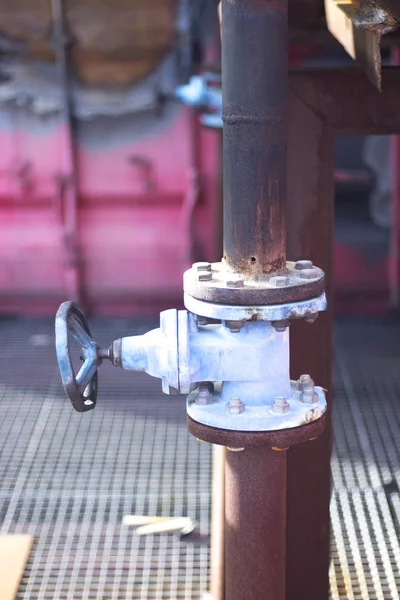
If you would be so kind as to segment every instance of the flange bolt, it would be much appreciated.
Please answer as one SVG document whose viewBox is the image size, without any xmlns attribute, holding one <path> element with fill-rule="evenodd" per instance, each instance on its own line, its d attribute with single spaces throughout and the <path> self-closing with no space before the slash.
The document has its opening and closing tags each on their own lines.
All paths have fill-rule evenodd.
<svg viewBox="0 0 400 600">
<path fill-rule="evenodd" d="M 212 279 L 211 263 L 205 262 L 197 262 L 192 265 L 193 271 L 194 269 L 197 273 L 197 277 L 199 281 L 208 281 Z"/>
<path fill-rule="evenodd" d="M 297 270 L 310 269 L 314 266 L 313 265 L 312 261 L 308 260 L 300 260 L 295 263 L 295 269 Z"/>
<path fill-rule="evenodd" d="M 245 411 L 245 403 L 241 402 L 240 398 L 232 398 L 228 404 L 227 406 L 229 414 L 239 414 Z"/>
<path fill-rule="evenodd" d="M 285 397 L 277 397 L 274 402 L 272 406 L 272 411 L 276 414 L 284 414 L 289 412 L 290 410 L 290 406 Z"/>
<path fill-rule="evenodd" d="M 212 403 L 213 402 L 213 398 L 212 393 L 214 389 L 214 384 L 212 382 L 208 383 L 200 384 L 199 388 L 199 392 L 196 400 L 196 404 L 201 406 L 205 406 Z"/>
<path fill-rule="evenodd" d="M 230 277 L 226 282 L 226 286 L 230 288 L 240 288 L 244 286 L 244 281 L 242 278 L 236 277 Z"/>
<path fill-rule="evenodd" d="M 275 276 L 270 278 L 270 282 L 274 287 L 279 288 L 285 287 L 290 284 L 289 283 L 289 277 L 285 276 Z"/>
</svg>

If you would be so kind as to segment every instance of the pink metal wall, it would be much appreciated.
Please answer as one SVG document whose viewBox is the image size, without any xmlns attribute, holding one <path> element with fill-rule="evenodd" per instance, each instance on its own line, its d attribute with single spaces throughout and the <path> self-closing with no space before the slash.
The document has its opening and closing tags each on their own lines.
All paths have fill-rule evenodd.
<svg viewBox="0 0 400 600">
<path fill-rule="evenodd" d="M 180 302 L 182 295 L 182 273 L 193 260 L 218 258 L 216 233 L 219 198 L 219 136 L 198 126 L 196 115 L 184 107 L 167 104 L 163 114 L 101 118 L 79 123 L 73 137 L 66 123 L 56 116 L 39 117 L 30 112 L 29 107 L 0 107 L 0 313 L 53 314 L 59 303 L 67 298 L 77 298 L 89 311 L 99 314 L 143 314 Z"/>
</svg>

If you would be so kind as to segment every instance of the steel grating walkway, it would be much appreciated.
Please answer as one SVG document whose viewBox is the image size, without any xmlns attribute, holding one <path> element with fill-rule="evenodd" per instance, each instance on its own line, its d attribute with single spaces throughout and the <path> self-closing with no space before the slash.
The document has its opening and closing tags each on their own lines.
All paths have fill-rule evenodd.
<svg viewBox="0 0 400 600">
<path fill-rule="evenodd" d="M 35 540 L 17 598 L 51 600 L 200 599 L 208 584 L 208 546 L 185 544 L 173 535 L 137 537 L 121 522 L 124 514 L 187 515 L 196 518 L 205 537 L 209 533 L 211 452 L 209 446 L 190 437 L 186 432 L 184 401 L 181 397 L 163 397 L 157 380 L 105 366 L 101 369 L 99 404 L 94 412 L 83 415 L 75 414 L 62 393 L 55 362 L 53 324 L 49 319 L 0 320 L 0 533 L 17 532 L 31 533 Z M 399 598 L 400 582 L 400 322 L 340 320 L 336 331 L 335 448 L 333 462 L 331 600 L 387 600 Z M 154 323 L 92 320 L 92 329 L 102 345 L 123 334 L 146 331 Z"/>
</svg>

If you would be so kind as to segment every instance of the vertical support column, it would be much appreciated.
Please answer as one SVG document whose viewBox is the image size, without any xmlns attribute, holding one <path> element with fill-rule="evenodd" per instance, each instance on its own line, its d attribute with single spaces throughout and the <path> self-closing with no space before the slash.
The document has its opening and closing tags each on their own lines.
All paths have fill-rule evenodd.
<svg viewBox="0 0 400 600">
<path fill-rule="evenodd" d="M 213 453 L 212 496 L 211 537 L 211 571 L 210 575 L 211 583 L 211 596 L 212 600 L 224 600 L 225 596 L 225 466 L 226 448 L 222 446 L 213 445 L 212 449 Z"/>
<path fill-rule="evenodd" d="M 286 451 L 275 451 L 268 448 L 256 448 L 239 451 L 227 450 L 226 467 L 226 599 L 231 600 L 285 600 L 285 596 L 286 496 Z"/>
<path fill-rule="evenodd" d="M 222 0 L 222 54 L 223 134 L 224 253 L 224 257 L 229 267 L 247 277 L 258 277 L 285 267 L 286 131 L 286 104 L 288 73 L 288 45 L 287 0 Z"/>
<path fill-rule="evenodd" d="M 333 328 L 332 287 L 333 217 L 334 195 L 333 133 L 312 108 L 313 102 L 304 97 L 308 89 L 312 99 L 319 81 L 315 80 L 313 84 L 289 88 L 288 147 L 287 253 L 291 260 L 310 259 L 325 271 L 328 308 L 313 325 L 294 321 L 291 326 L 291 376 L 294 380 L 302 373 L 309 373 L 321 385 L 328 390 L 328 405 L 329 413 L 325 431 L 317 440 L 292 447 L 288 453 L 287 496 L 287 599 L 327 600 L 329 595 L 329 510 L 331 481 L 330 470 L 331 441 L 332 377 L 332 336 Z"/>
<path fill-rule="evenodd" d="M 390 307 L 394 310 L 399 310 L 400 306 L 400 136 L 396 135 L 391 138 L 391 156 L 392 186 L 391 202 L 392 204 L 392 219 L 390 248 L 389 271 Z M 395 66 L 400 64 L 400 48 L 396 47 L 392 49 L 392 62 Z"/>
<path fill-rule="evenodd" d="M 64 24 L 63 4 L 61 0 L 52 0 L 53 36 L 53 41 L 59 73 L 59 83 L 62 95 L 62 155 L 63 172 L 59 174 L 59 193 L 62 206 L 61 213 L 63 231 L 67 262 L 65 269 L 65 281 L 68 294 L 74 301 L 81 302 L 81 284 L 79 258 L 78 227 L 78 203 L 77 180 L 72 121 L 72 103 L 68 70 L 67 39 Z"/>
<path fill-rule="evenodd" d="M 396 135 L 391 138 L 392 191 L 391 195 L 392 211 L 392 217 L 389 266 L 389 273 L 390 305 L 391 309 L 396 310 L 400 309 L 400 136 Z"/>
</svg>

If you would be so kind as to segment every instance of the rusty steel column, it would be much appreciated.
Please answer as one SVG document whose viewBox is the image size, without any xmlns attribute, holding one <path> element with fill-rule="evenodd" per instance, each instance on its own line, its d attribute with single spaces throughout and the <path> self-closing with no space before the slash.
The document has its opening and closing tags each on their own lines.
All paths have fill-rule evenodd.
<svg viewBox="0 0 400 600">
<path fill-rule="evenodd" d="M 240 451 L 227 451 L 226 470 L 226 529 L 225 533 L 226 553 L 226 600 L 285 600 L 286 499 L 286 451 L 277 451 L 267 448 L 253 448 Z"/>
<path fill-rule="evenodd" d="M 223 121 L 224 257 L 231 269 L 249 277 L 255 277 L 285 268 L 286 131 L 285 123 L 288 70 L 287 60 L 288 38 L 287 15 L 287 0 L 222 0 L 222 65 Z"/>
</svg>

